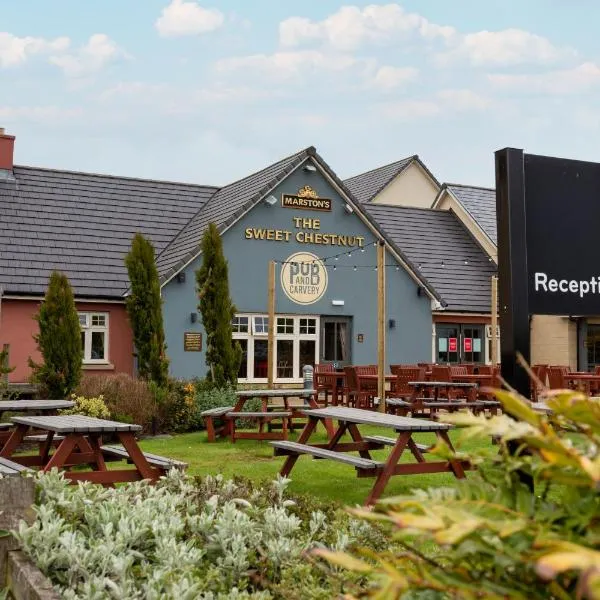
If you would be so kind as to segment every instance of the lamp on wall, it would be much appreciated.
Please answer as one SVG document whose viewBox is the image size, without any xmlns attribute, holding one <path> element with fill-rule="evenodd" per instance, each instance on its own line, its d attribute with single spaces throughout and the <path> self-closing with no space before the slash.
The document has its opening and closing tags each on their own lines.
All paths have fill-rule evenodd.
<svg viewBox="0 0 600 600">
<path fill-rule="evenodd" d="M 190 315 L 190 319 L 191 323 L 196 323 L 197 321 L 197 314 L 196 312 L 192 312 Z"/>
<path fill-rule="evenodd" d="M 272 206 L 276 204 L 278 202 L 277 198 L 273 195 L 271 195 L 266 198 L 265 198 L 264 202 L 268 205 Z"/>
<path fill-rule="evenodd" d="M 313 173 L 317 171 L 316 166 L 311 163 L 306 163 L 303 168 L 304 171 Z"/>
<path fill-rule="evenodd" d="M 396 325 L 396 320 L 394 319 L 389 319 L 388 322 L 388 326 L 390 330 L 395 329 Z"/>
<path fill-rule="evenodd" d="M 424 289 L 420 286 L 418 286 L 417 289 L 417 296 L 421 297 L 423 295 L 424 291 Z"/>
<path fill-rule="evenodd" d="M 182 271 L 177 274 L 176 279 L 178 283 L 185 283 L 186 279 L 186 273 L 183 271 Z"/>
<path fill-rule="evenodd" d="M 344 209 L 348 214 L 352 214 L 354 211 L 354 210 L 350 204 L 346 203 L 344 207 Z"/>
</svg>

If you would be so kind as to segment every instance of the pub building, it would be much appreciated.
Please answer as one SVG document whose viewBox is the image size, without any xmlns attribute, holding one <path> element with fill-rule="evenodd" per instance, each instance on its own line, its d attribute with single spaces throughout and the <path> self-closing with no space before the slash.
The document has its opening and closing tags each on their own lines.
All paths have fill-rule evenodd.
<svg viewBox="0 0 600 600">
<path fill-rule="evenodd" d="M 230 291 L 237 311 L 233 323 L 233 335 L 243 348 L 240 382 L 259 384 L 267 382 L 269 267 L 275 261 L 275 383 L 301 383 L 303 364 L 374 364 L 377 356 L 377 245 L 385 246 L 386 298 L 386 364 L 427 362 L 450 363 L 490 363 L 490 281 L 497 268 L 493 245 L 478 228 L 488 223 L 472 216 L 462 199 L 447 198 L 454 188 L 441 185 L 416 155 L 342 181 L 312 146 L 224 187 L 165 182 L 14 165 L 15 137 L 0 132 L 0 346 L 9 349 L 10 381 L 17 384 L 28 382 L 27 357 L 39 360 L 33 339 L 37 327 L 34 318 L 54 268 L 66 273 L 72 283 L 80 318 L 86 375 L 135 372 L 134 347 L 125 308 L 129 284 L 123 260 L 135 233 L 140 232 L 154 243 L 161 284 L 165 332 L 171 375 L 182 378 L 205 376 L 205 334 L 198 308 L 195 273 L 201 263 L 200 239 L 210 221 L 218 225 L 229 266 Z"/>
</svg>

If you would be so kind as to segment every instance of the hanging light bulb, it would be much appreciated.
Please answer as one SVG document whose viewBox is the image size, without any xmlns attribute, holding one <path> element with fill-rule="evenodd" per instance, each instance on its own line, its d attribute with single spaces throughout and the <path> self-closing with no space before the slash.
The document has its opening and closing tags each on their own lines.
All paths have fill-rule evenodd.
<svg viewBox="0 0 600 600">
<path fill-rule="evenodd" d="M 335 256 L 335 261 L 338 261 L 339 257 L 337 256 Z"/>
<path fill-rule="evenodd" d="M 365 248 L 361 248 L 361 253 L 364 253 L 365 252 Z"/>
<path fill-rule="evenodd" d="M 396 271 L 400 271 L 400 267 L 398 266 L 396 266 L 395 269 Z"/>
<path fill-rule="evenodd" d="M 337 267 L 335 264 L 333 267 L 334 272 L 336 270 L 337 268 Z"/>
<path fill-rule="evenodd" d="M 348 252 L 347 256 L 350 257 L 352 256 L 352 253 L 350 252 Z"/>
<path fill-rule="evenodd" d="M 445 267 L 445 262 L 446 261 L 442 260 L 441 265 L 443 267 Z"/>
<path fill-rule="evenodd" d="M 355 266 L 354 265 L 353 269 L 356 273 L 357 270 L 357 267 Z"/>
</svg>

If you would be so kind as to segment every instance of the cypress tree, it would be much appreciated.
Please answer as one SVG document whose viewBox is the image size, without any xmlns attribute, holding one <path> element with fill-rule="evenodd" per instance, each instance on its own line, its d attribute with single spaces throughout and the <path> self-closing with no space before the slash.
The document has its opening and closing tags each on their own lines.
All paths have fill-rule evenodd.
<svg viewBox="0 0 600 600">
<path fill-rule="evenodd" d="M 0 400 L 8 399 L 10 395 L 10 391 L 8 379 L 8 375 L 13 371 L 14 371 L 14 367 L 10 367 L 9 362 L 9 353 L 8 346 L 0 351 Z"/>
<path fill-rule="evenodd" d="M 206 362 L 209 369 L 207 378 L 217 386 L 236 385 L 242 354 L 241 346 L 232 339 L 232 320 L 236 311 L 229 294 L 228 265 L 223 253 L 222 241 L 215 223 L 210 223 L 202 238 L 202 254 L 203 260 L 201 268 L 196 271 L 196 277 L 200 310 L 206 335 Z"/>
<path fill-rule="evenodd" d="M 83 352 L 79 319 L 72 290 L 67 276 L 55 271 L 51 274 L 46 295 L 35 318 L 39 326 L 39 333 L 33 337 L 43 358 L 43 363 L 37 364 L 29 357 L 29 364 L 33 371 L 32 379 L 41 386 L 44 393 L 51 399 L 60 399 L 68 397 L 80 382 L 82 371 Z"/>
<path fill-rule="evenodd" d="M 166 387 L 168 382 L 168 361 L 166 357 L 166 348 L 164 331 L 159 277 L 155 261 L 155 254 L 153 244 L 138 233 L 133 239 L 131 248 L 125 259 L 131 286 L 130 294 L 127 298 L 126 305 L 138 358 L 138 372 L 141 378 L 155 382 L 160 387 Z"/>
</svg>

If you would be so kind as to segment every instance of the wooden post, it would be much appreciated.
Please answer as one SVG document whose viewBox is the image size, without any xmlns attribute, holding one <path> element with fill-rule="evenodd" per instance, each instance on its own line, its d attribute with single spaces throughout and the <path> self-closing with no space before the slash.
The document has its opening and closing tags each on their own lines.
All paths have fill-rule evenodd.
<svg viewBox="0 0 600 600">
<path fill-rule="evenodd" d="M 385 337 L 386 333 L 385 326 L 386 299 L 385 262 L 385 246 L 383 242 L 380 242 L 377 247 L 377 279 L 378 309 L 378 385 L 379 407 L 380 412 L 386 412 L 385 395 Z"/>
<path fill-rule="evenodd" d="M 276 265 L 275 261 L 269 261 L 268 286 L 268 361 L 268 388 L 273 389 L 274 372 L 275 364 L 275 277 Z"/>
<path fill-rule="evenodd" d="M 492 276 L 491 281 L 491 362 L 493 366 L 498 364 L 498 338 L 497 334 L 498 324 L 498 276 Z"/>
</svg>

